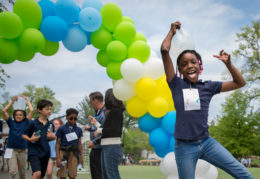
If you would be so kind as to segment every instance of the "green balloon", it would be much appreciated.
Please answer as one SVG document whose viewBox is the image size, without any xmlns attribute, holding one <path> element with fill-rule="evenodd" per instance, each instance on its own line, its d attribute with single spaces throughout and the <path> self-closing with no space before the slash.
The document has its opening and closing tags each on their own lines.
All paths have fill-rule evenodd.
<svg viewBox="0 0 260 179">
<path fill-rule="evenodd" d="M 17 14 L 21 19 L 25 28 L 34 28 L 39 29 L 42 19 L 42 12 L 40 7 L 36 0 L 16 0 L 13 7 L 13 12 Z"/>
<path fill-rule="evenodd" d="M 107 67 L 107 66 L 110 62 L 109 58 L 105 50 L 100 50 L 97 55 L 97 61 L 101 66 L 106 67 Z"/>
<path fill-rule="evenodd" d="M 123 43 L 119 41 L 115 40 L 111 42 L 107 45 L 106 51 L 109 58 L 113 61 L 118 62 L 122 62 L 127 56 L 127 46 Z"/>
<path fill-rule="evenodd" d="M 123 16 L 122 19 L 122 21 L 127 22 L 129 22 L 133 24 L 134 26 L 134 22 L 130 17 L 126 16 Z"/>
<path fill-rule="evenodd" d="M 53 42 L 46 39 L 45 40 L 45 45 L 44 49 L 40 51 L 41 54 L 47 56 L 51 56 L 57 53 L 57 52 L 59 48 L 59 42 Z"/>
<path fill-rule="evenodd" d="M 21 20 L 19 16 L 14 13 L 7 11 L 0 13 L 0 36 L 1 36 L 8 39 L 12 39 L 16 38 L 22 33 L 23 29 L 23 25 Z"/>
<path fill-rule="evenodd" d="M 136 36 L 136 31 L 135 27 L 132 23 L 128 22 L 121 22 L 116 28 L 114 34 L 115 32 L 115 39 L 119 40 L 126 44 L 127 45 L 131 44 L 134 40 Z"/>
<path fill-rule="evenodd" d="M 135 41 L 142 40 L 142 41 L 147 42 L 147 41 L 146 37 L 142 34 L 143 33 L 137 32 L 135 38 L 134 42 Z"/>
<path fill-rule="evenodd" d="M 121 72 L 120 73 L 120 68 L 122 63 L 118 62 L 112 62 L 108 64 L 107 67 L 106 71 L 109 77 L 114 80 L 118 80 L 122 78 L 123 78 Z"/>
<path fill-rule="evenodd" d="M 114 31 L 116 27 L 122 20 L 122 12 L 119 6 L 115 4 L 111 3 L 106 3 L 102 8 L 100 12 L 102 17 L 102 23 L 105 28 L 111 32 L 115 32 Z"/>
<path fill-rule="evenodd" d="M 45 47 L 45 39 L 43 35 L 39 30 L 31 28 L 27 28 L 29 29 L 25 29 L 23 33 L 18 40 L 19 42 L 19 46 L 20 46 L 34 53 L 43 50 Z"/>
<path fill-rule="evenodd" d="M 35 53 L 32 51 L 25 48 L 21 46 L 19 46 L 19 48 L 17 60 L 22 62 L 26 62 L 29 61 L 34 57 Z"/>
<path fill-rule="evenodd" d="M 6 64 L 10 64 L 11 63 L 17 58 L 18 54 L 18 47 L 15 41 L 16 40 L 12 40 L 0 38 L 0 63 Z"/>
<path fill-rule="evenodd" d="M 108 44 L 113 40 L 113 38 L 112 34 L 103 27 L 100 27 L 98 30 L 92 33 L 91 34 L 90 41 L 92 45 L 98 49 L 105 49 Z"/>
<path fill-rule="evenodd" d="M 149 46 L 146 42 L 139 40 L 134 42 L 129 46 L 128 53 L 128 58 L 135 58 L 142 62 L 143 63 L 148 60 L 148 59 L 150 55 L 150 48 Z"/>
</svg>

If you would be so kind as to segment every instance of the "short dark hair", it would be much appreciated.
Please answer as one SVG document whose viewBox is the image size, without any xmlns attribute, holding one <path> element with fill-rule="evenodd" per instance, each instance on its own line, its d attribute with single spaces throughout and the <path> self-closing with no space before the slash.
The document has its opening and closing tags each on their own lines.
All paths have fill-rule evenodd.
<svg viewBox="0 0 260 179">
<path fill-rule="evenodd" d="M 104 99 L 102 93 L 98 91 L 94 91 L 96 92 L 93 92 L 88 96 L 93 100 L 97 99 L 99 102 L 103 102 Z"/>
<path fill-rule="evenodd" d="M 184 54 L 189 53 L 194 54 L 196 56 L 197 60 L 200 60 L 202 66 L 202 60 L 201 55 L 194 50 L 185 50 L 181 53 L 180 53 L 177 59 L 177 66 L 179 70 L 180 66 L 180 63 L 181 59 Z"/>
<path fill-rule="evenodd" d="M 43 100 L 38 101 L 37 105 L 37 109 L 41 110 L 45 107 L 47 106 L 51 106 L 52 108 L 53 104 L 51 101 L 45 99 L 41 99 Z"/>
<path fill-rule="evenodd" d="M 114 108 L 119 108 L 123 110 L 125 110 L 125 107 L 122 101 L 117 99 L 114 95 L 113 92 L 112 88 L 111 88 L 107 90 L 105 94 L 105 105 L 106 109 L 110 109 L 110 110 Z"/>
<path fill-rule="evenodd" d="M 74 108 L 70 108 L 66 110 L 66 116 L 68 116 L 72 114 L 74 114 L 78 115 L 78 110 L 77 110 Z"/>
<path fill-rule="evenodd" d="M 15 121 L 15 115 L 17 111 L 21 111 L 26 119 L 26 111 L 22 110 L 14 110 L 13 114 L 13 118 Z"/>
</svg>

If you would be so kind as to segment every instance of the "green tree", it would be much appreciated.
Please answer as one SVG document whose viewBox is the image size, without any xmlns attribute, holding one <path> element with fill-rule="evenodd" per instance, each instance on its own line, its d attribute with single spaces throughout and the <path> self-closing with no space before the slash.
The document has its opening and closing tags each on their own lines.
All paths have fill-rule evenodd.
<svg viewBox="0 0 260 179">
<path fill-rule="evenodd" d="M 90 104 L 89 97 L 87 96 L 78 104 L 80 105 L 76 107 L 79 112 L 78 118 L 79 118 L 78 122 L 83 125 L 86 125 L 88 122 L 88 116 L 91 115 L 93 116 L 95 113 L 94 109 L 92 108 Z"/>
<path fill-rule="evenodd" d="M 61 107 L 61 103 L 55 98 L 55 94 L 50 88 L 46 87 L 47 86 L 37 88 L 35 85 L 26 85 L 25 87 L 25 91 L 21 94 L 23 94 L 28 97 L 32 104 L 34 108 L 34 112 L 33 117 L 34 118 L 38 116 L 37 109 L 37 102 L 42 99 L 46 99 L 51 101 L 53 104 L 53 108 L 52 113 L 55 114 L 59 112 Z"/>
<path fill-rule="evenodd" d="M 5 88 L 6 78 L 10 78 L 10 76 L 5 72 L 4 68 L 0 65 L 0 88 L 4 89 Z"/>
<path fill-rule="evenodd" d="M 236 157 L 247 156 L 259 153 L 259 149 L 260 143 L 259 137 L 260 133 L 260 115 L 259 110 L 255 110 L 254 106 L 250 105 L 252 100 L 254 97 L 248 92 L 243 92 L 240 90 L 236 90 L 231 96 L 227 98 L 225 103 L 222 107 L 222 116 L 219 120 L 217 126 L 211 126 L 210 128 L 211 136 L 213 136 Z"/>
<path fill-rule="evenodd" d="M 124 153 L 127 154 L 132 154 L 134 161 L 139 161 L 141 158 L 141 154 L 143 150 L 153 151 L 153 149 L 150 145 L 148 141 L 148 134 L 143 132 L 139 129 L 134 129 L 128 128 L 125 134 Z"/>
<path fill-rule="evenodd" d="M 233 54 L 236 58 L 238 63 L 242 65 L 241 66 L 242 73 L 245 78 L 247 82 L 247 87 L 248 85 L 256 96 L 256 100 L 259 100 L 260 92 L 259 86 L 260 84 L 260 21 L 254 21 L 256 22 L 252 22 L 252 26 L 248 26 L 244 27 L 241 29 L 242 33 L 237 33 L 237 41 L 239 44 L 239 48 L 233 52 Z"/>
</svg>

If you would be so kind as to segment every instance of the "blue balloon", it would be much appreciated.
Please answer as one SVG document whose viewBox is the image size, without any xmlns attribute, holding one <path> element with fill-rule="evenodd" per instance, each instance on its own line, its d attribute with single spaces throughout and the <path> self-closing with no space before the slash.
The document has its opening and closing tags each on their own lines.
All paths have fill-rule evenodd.
<svg viewBox="0 0 260 179">
<path fill-rule="evenodd" d="M 51 41 L 56 42 L 63 40 L 66 36 L 68 32 L 68 27 L 66 23 L 60 18 L 56 16 L 49 16 L 42 20 L 40 29 L 43 34 L 47 40 Z"/>
<path fill-rule="evenodd" d="M 83 29 L 88 32 L 93 32 L 99 29 L 102 23 L 102 17 L 100 13 L 96 9 L 89 7 L 82 9 L 79 15 L 79 23 L 82 29 Z"/>
<path fill-rule="evenodd" d="M 62 41 L 64 46 L 69 50 L 75 52 L 82 51 L 80 50 L 84 49 L 87 44 L 87 36 L 85 32 L 77 25 L 74 25 L 70 27 L 67 35 L 65 39 Z"/>
<path fill-rule="evenodd" d="M 169 153 L 175 151 L 173 150 L 168 146 L 166 148 L 160 149 L 155 148 L 155 152 L 159 157 L 163 158 Z"/>
<path fill-rule="evenodd" d="M 47 0 L 42 0 L 37 3 L 40 5 L 42 13 L 42 19 L 43 19 L 49 16 L 55 16 L 55 3 L 51 2 L 53 1 Z"/>
<path fill-rule="evenodd" d="M 160 126 L 161 120 L 161 118 L 156 118 L 152 116 L 148 113 L 145 114 L 145 115 L 141 117 L 138 121 L 139 127 L 142 131 L 146 132 L 150 132 L 156 128 Z"/>
<path fill-rule="evenodd" d="M 100 11 L 103 5 L 101 1 L 99 0 L 85 0 L 85 1 L 82 6 L 82 9 L 89 7 L 91 7 L 97 9 L 99 11 Z"/>
<path fill-rule="evenodd" d="M 78 21 L 79 14 L 80 10 L 80 7 L 72 0 L 59 0 L 56 2 L 55 9 L 55 14 L 60 17 L 69 25 L 70 25 Z"/>
<path fill-rule="evenodd" d="M 173 151 L 175 150 L 175 140 L 173 136 L 170 138 L 169 148 Z"/>
<path fill-rule="evenodd" d="M 165 131 L 160 127 L 158 128 L 157 128 L 150 132 L 149 139 L 149 141 L 150 145 L 154 147 L 154 148 L 161 149 L 165 148 L 169 145 L 170 141 L 170 134 Z"/>
<path fill-rule="evenodd" d="M 173 134 L 175 130 L 176 115 L 176 111 L 171 111 L 169 112 L 163 117 L 162 122 L 162 126 L 164 130 L 171 134 Z"/>
<path fill-rule="evenodd" d="M 87 45 L 90 45 L 91 43 L 90 39 L 91 37 L 92 32 L 86 32 L 88 43 L 87 41 Z"/>
</svg>

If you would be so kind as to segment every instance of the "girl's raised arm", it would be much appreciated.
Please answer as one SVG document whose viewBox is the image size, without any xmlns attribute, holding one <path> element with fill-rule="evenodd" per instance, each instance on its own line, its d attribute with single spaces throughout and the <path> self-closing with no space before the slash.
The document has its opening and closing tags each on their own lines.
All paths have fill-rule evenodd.
<svg viewBox="0 0 260 179">
<path fill-rule="evenodd" d="M 10 107 L 12 106 L 15 101 L 17 101 L 18 97 L 16 95 L 9 104 L 2 110 L 3 114 L 5 120 L 8 120 L 9 116 L 8 112 L 7 112 Z"/>
<path fill-rule="evenodd" d="M 27 97 L 25 95 L 21 94 L 20 96 L 24 98 L 26 101 L 28 105 L 29 109 L 28 118 L 27 116 L 28 120 L 31 120 L 33 116 L 33 107 L 31 103 Z"/>
<path fill-rule="evenodd" d="M 173 78 L 175 74 L 174 69 L 174 67 L 170 56 L 169 53 L 171 46 L 171 42 L 172 38 L 175 34 L 176 33 L 176 29 L 180 29 L 181 25 L 180 22 L 177 21 L 177 22 L 171 24 L 171 28 L 169 32 L 163 41 L 161 47 L 161 53 L 163 61 L 164 67 L 165 72 L 167 81 L 170 82 Z"/>
<path fill-rule="evenodd" d="M 221 90 L 221 92 L 224 92 L 234 90 L 242 87 L 245 86 L 246 83 L 243 77 L 236 67 L 231 63 L 231 61 L 230 54 L 228 54 L 222 50 L 221 50 L 219 55 L 212 55 L 222 61 L 226 66 L 231 74 L 233 81 L 223 82 Z"/>
</svg>

